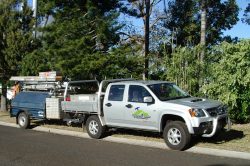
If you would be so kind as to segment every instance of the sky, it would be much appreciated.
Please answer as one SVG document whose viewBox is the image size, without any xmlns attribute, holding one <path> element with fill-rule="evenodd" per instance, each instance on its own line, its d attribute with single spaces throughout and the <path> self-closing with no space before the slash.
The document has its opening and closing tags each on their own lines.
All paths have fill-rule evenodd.
<svg viewBox="0 0 250 166">
<path fill-rule="evenodd" d="M 224 32 L 225 37 L 226 35 L 230 35 L 232 37 L 238 37 L 242 39 L 244 38 L 246 39 L 250 39 L 250 25 L 248 25 L 244 23 L 242 23 L 241 18 L 243 17 L 244 11 L 246 8 L 248 4 L 249 2 L 250 4 L 250 0 L 237 0 L 237 4 L 239 5 L 240 9 L 239 15 L 239 19 L 240 19 L 237 24 L 233 26 L 233 28 Z"/>
</svg>

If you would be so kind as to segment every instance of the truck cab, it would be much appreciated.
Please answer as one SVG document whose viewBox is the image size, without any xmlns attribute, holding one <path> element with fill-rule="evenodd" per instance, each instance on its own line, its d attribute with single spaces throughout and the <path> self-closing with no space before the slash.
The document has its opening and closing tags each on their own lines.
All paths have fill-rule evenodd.
<svg viewBox="0 0 250 166">
<path fill-rule="evenodd" d="M 157 98 L 154 93 L 151 92 L 149 88 L 140 82 L 121 82 L 117 83 L 110 84 L 107 90 L 104 100 L 104 118 L 108 126 L 115 126 L 147 130 L 158 131 L 159 106 L 157 103 Z"/>
</svg>

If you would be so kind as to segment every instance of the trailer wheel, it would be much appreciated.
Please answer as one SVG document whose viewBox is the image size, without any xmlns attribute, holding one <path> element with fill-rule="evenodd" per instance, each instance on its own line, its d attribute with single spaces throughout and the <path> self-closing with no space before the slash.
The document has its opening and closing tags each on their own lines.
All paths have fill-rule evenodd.
<svg viewBox="0 0 250 166">
<path fill-rule="evenodd" d="M 21 112 L 18 116 L 18 117 L 17 121 L 19 126 L 21 127 L 19 128 L 25 129 L 29 128 L 30 124 L 30 120 L 28 114 L 24 112 Z"/>
<path fill-rule="evenodd" d="M 188 146 L 190 142 L 191 136 L 188 131 L 187 127 L 186 126 L 183 122 L 179 121 L 172 121 L 167 123 L 164 129 L 163 136 L 166 143 L 168 147 L 174 150 L 185 150 Z"/>
<path fill-rule="evenodd" d="M 99 139 L 103 137 L 105 132 L 106 127 L 104 125 L 103 127 L 98 117 L 96 116 L 90 116 L 87 120 L 86 125 L 86 129 L 89 136 L 96 139 Z"/>
</svg>

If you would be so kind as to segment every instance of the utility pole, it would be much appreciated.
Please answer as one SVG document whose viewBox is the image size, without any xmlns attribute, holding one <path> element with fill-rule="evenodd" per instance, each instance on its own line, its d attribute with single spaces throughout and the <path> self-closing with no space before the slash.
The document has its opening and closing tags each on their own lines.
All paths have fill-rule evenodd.
<svg viewBox="0 0 250 166">
<path fill-rule="evenodd" d="M 32 0 L 33 4 L 32 3 L 33 16 L 35 19 L 34 30 L 35 28 L 34 32 L 34 36 L 36 39 L 37 35 L 37 29 L 36 31 L 37 27 L 37 0 Z"/>
</svg>

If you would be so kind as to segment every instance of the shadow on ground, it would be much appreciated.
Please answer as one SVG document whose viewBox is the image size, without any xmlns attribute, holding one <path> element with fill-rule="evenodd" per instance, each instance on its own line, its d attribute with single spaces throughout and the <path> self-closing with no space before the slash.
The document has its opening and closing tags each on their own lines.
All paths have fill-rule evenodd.
<svg viewBox="0 0 250 166">
<path fill-rule="evenodd" d="M 81 128 L 82 126 L 82 124 L 78 123 L 73 123 L 70 125 L 66 125 L 68 124 L 64 121 L 60 120 L 36 120 L 35 122 L 34 120 L 30 127 L 31 129 L 36 127 L 39 126 L 46 126 L 44 127 L 52 126 L 52 128 L 56 126 L 57 126 L 61 129 L 66 129 L 70 126 L 71 127 Z"/>
<path fill-rule="evenodd" d="M 199 142 L 204 142 L 208 143 L 221 144 L 225 142 L 229 142 L 230 141 L 244 138 L 245 136 L 243 132 L 244 131 L 232 130 L 228 131 L 224 130 L 222 132 L 211 138 L 207 138 L 199 136 L 196 136 L 192 138 L 193 145 L 197 144 Z M 114 130 L 111 130 L 110 135 L 116 134 L 123 135 L 130 135 L 137 136 L 150 137 L 155 138 L 162 139 L 162 134 L 145 131 L 139 131 L 127 129 L 118 129 Z"/>
<path fill-rule="evenodd" d="M 162 139 L 162 135 L 160 133 L 147 131 L 143 131 L 128 129 L 122 129 L 118 128 L 120 129 L 111 129 L 108 133 L 108 135 L 125 135 L 136 136 L 149 137 L 153 138 Z"/>
<path fill-rule="evenodd" d="M 229 131 L 223 130 L 215 136 L 211 138 L 206 138 L 199 136 L 192 137 L 192 139 L 191 143 L 189 147 L 190 148 L 198 144 L 199 143 L 204 143 L 217 144 L 217 145 L 232 141 L 233 140 L 238 140 L 244 138 L 245 136 L 244 132 L 238 130 L 232 129 Z M 111 129 L 107 132 L 106 136 L 114 136 L 131 138 L 145 140 L 149 140 L 162 142 L 164 141 L 161 133 L 144 131 L 135 130 L 127 129 L 123 129 L 117 128 L 119 129 Z M 55 120 L 52 120 L 48 121 L 37 121 L 33 123 L 32 124 L 30 128 L 34 128 L 38 126 L 49 125 L 55 125 L 64 126 L 64 128 L 67 128 L 66 122 Z M 81 124 L 72 124 L 71 127 L 75 127 L 82 128 Z M 143 137 L 144 138 L 139 138 L 139 137 Z M 86 132 L 85 128 L 84 131 Z"/>
<path fill-rule="evenodd" d="M 224 130 L 219 133 L 216 135 L 210 138 L 207 138 L 199 136 L 194 137 L 192 140 L 191 146 L 193 146 L 199 143 L 209 143 L 218 144 L 222 144 L 226 142 L 230 142 L 229 141 L 241 139 L 245 137 L 245 135 L 243 131 L 240 131 L 232 129 L 233 130 L 228 131 Z"/>
<path fill-rule="evenodd" d="M 46 124 L 49 125 L 66 125 L 62 123 L 64 122 L 57 120 L 33 120 L 29 128 L 32 129 L 36 127 L 46 125 Z"/>
<path fill-rule="evenodd" d="M 245 137 L 245 135 L 243 131 L 235 130 L 233 129 L 229 131 L 224 130 L 219 133 L 215 136 L 210 138 L 201 137 L 201 136 L 193 136 L 189 147 L 186 148 L 188 149 L 198 144 L 199 143 L 205 143 L 217 145 L 224 144 L 231 141 L 235 140 L 239 140 Z M 141 139 L 144 140 L 150 140 L 162 142 L 164 141 L 161 134 L 144 131 L 138 131 L 127 129 L 114 129 L 116 130 L 112 130 L 107 134 L 110 135 L 117 135 L 123 137 L 124 134 L 124 137 L 135 137 L 135 140 L 137 136 L 140 137 L 140 136 L 145 137 Z"/>
</svg>

